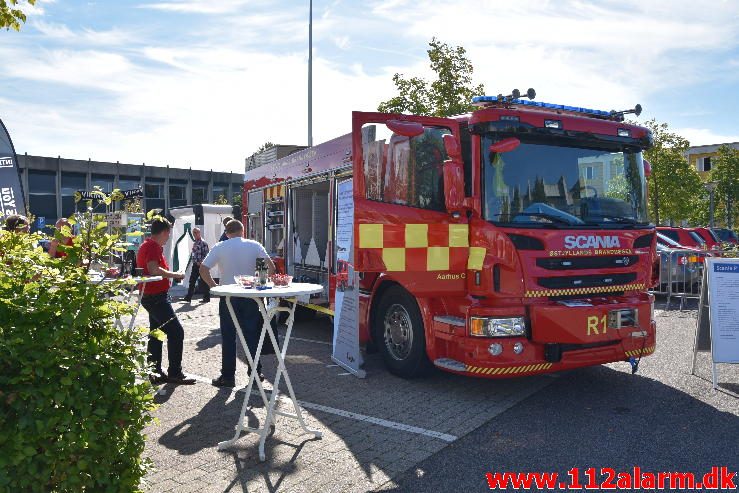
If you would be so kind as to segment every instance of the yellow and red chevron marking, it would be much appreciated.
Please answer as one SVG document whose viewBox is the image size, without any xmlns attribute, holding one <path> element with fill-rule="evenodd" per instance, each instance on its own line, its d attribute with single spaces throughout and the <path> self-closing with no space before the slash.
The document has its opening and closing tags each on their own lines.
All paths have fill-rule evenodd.
<svg viewBox="0 0 739 493">
<path fill-rule="evenodd" d="M 522 366 L 515 366 L 503 368 L 477 367 L 467 365 L 465 371 L 480 375 L 509 375 L 532 372 L 544 371 L 549 369 L 554 365 L 551 363 L 540 363 L 538 364 L 533 364 Z"/>
<path fill-rule="evenodd" d="M 634 291 L 640 291 L 645 289 L 645 285 L 642 283 L 635 283 L 637 284 L 605 286 L 580 288 L 554 289 L 548 290 L 530 290 L 525 292 L 525 297 L 529 298 L 536 297 L 562 296 L 609 292 Z"/>
<path fill-rule="evenodd" d="M 479 247 L 470 247 L 468 242 L 469 228 L 467 224 L 358 224 L 358 245 L 360 249 L 373 253 L 382 259 L 387 271 L 447 271 L 482 270 L 486 249 Z"/>
<path fill-rule="evenodd" d="M 626 356 L 639 356 L 640 354 L 645 355 L 645 354 L 649 354 L 655 351 L 656 347 L 656 345 L 651 345 L 653 346 L 645 347 L 642 351 L 642 349 L 627 351 L 625 353 Z"/>
<path fill-rule="evenodd" d="M 271 201 L 276 200 L 285 196 L 285 185 L 277 185 L 264 190 L 264 195 L 265 201 Z"/>
</svg>

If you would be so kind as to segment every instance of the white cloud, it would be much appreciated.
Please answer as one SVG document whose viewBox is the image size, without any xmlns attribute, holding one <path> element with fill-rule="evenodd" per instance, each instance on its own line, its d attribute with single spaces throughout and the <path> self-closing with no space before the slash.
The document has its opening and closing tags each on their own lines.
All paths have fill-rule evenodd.
<svg viewBox="0 0 739 493">
<path fill-rule="evenodd" d="M 143 8 L 165 11 L 185 13 L 210 14 L 231 14 L 242 10 L 250 4 L 257 3 L 251 0 L 220 0 L 216 1 L 210 0 L 172 0 L 174 1 L 152 3 L 139 6 Z"/>
<path fill-rule="evenodd" d="M 739 142 L 739 133 L 726 135 L 717 133 L 712 130 L 704 128 L 698 128 L 685 127 L 674 129 L 674 132 L 686 138 L 690 142 L 691 146 L 696 146 L 729 143 Z"/>
<path fill-rule="evenodd" d="M 41 33 L 46 38 L 68 43 L 91 44 L 95 46 L 108 45 L 120 45 L 133 39 L 132 34 L 123 30 L 115 29 L 104 31 L 100 31 L 89 29 L 84 29 L 75 32 L 70 29 L 66 25 L 53 23 L 48 23 L 41 20 L 34 20 L 31 25 Z"/>
<path fill-rule="evenodd" d="M 109 103 L 93 109 L 62 105 L 11 105 L 5 111 L 17 117 L 7 121 L 19 149 L 30 153 L 78 158 L 155 164 L 242 172 L 244 158 L 265 141 L 306 143 L 307 111 L 305 100 L 307 72 L 304 53 L 281 56 L 212 47 L 193 50 L 157 48 L 144 50 L 151 58 L 169 63 L 174 69 L 154 71 L 135 64 L 120 54 L 54 52 L 17 70 L 18 76 L 100 89 L 109 95 Z M 351 111 L 355 109 L 375 110 L 362 100 L 378 101 L 390 82 L 389 75 L 369 77 L 356 65 L 347 74 L 319 58 L 314 61 L 314 142 L 321 142 L 350 131 Z M 40 126 L 17 116 L 30 113 Z"/>
<path fill-rule="evenodd" d="M 15 59 L 16 63 L 11 63 L 5 66 L 5 75 L 48 84 L 57 83 L 77 87 L 119 92 L 124 92 L 130 88 L 127 80 L 135 66 L 125 56 L 121 54 L 95 50 L 73 50 L 69 49 L 43 50 L 0 48 L 0 58 L 7 60 Z"/>
<path fill-rule="evenodd" d="M 518 0 L 487 2 L 460 0 L 453 2 L 434 0 L 425 3 L 424 8 L 408 8 L 404 0 L 386 0 L 375 4 L 374 12 L 393 24 L 405 26 L 396 32 L 399 40 L 428 40 L 432 35 L 450 44 L 465 46 L 475 66 L 475 80 L 484 82 L 489 91 L 496 93 L 517 87 L 534 86 L 543 98 L 556 99 L 581 105 L 612 106 L 628 105 L 668 86 L 685 85 L 705 81 L 707 73 L 716 72 L 712 61 L 700 55 L 719 52 L 736 45 L 739 28 L 739 4 L 731 2 L 716 3 L 714 9 L 695 9 L 693 2 L 681 1 L 665 3 L 630 0 L 601 2 Z"/>
<path fill-rule="evenodd" d="M 11 43 L 0 48 L 5 71 L 2 77 L 38 86 L 38 98 L 0 98 L 0 109 L 19 150 L 29 153 L 225 170 L 242 171 L 244 158 L 266 141 L 302 144 L 307 140 L 307 3 L 262 11 L 265 0 L 163 1 L 141 5 L 163 19 L 178 13 L 205 16 L 206 22 L 189 25 L 176 40 L 156 36 L 156 24 L 133 34 L 129 26 L 108 30 L 72 29 L 65 25 L 37 20 L 32 23 L 52 48 Z M 474 82 L 484 82 L 489 94 L 534 87 L 540 100 L 607 109 L 625 109 L 640 101 L 649 110 L 649 100 L 657 91 L 725 75 L 716 72 L 713 57 L 737 46 L 739 3 L 721 2 L 703 10 L 684 0 L 666 3 L 631 0 L 607 0 L 600 3 L 526 0 L 486 2 L 474 0 L 411 2 L 407 0 L 370 1 L 350 7 L 337 0 L 320 10 L 314 5 L 314 142 L 321 142 L 350 131 L 351 110 L 371 110 L 394 93 L 391 77 L 394 73 L 431 78 L 424 50 L 432 35 L 451 44 L 465 46 L 475 67 Z M 696 144 L 739 140 L 701 127 L 676 130 Z M 41 97 L 50 86 L 61 94 L 54 102 Z M 331 56 L 342 57 L 343 63 L 333 62 Z"/>
</svg>

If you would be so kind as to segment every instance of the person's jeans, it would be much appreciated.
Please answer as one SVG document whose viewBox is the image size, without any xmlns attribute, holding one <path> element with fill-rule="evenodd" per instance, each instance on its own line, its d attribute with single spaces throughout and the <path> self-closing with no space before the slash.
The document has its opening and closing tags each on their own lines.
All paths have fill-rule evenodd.
<svg viewBox="0 0 739 493">
<path fill-rule="evenodd" d="M 208 300 L 210 299 L 210 289 L 207 285 L 200 277 L 199 268 L 201 264 L 193 264 L 191 270 L 189 281 L 189 286 L 186 298 L 191 299 L 195 291 L 196 282 L 198 284 L 199 290 L 203 291 L 203 299 Z"/>
<path fill-rule="evenodd" d="M 239 324 L 246 340 L 252 359 L 255 355 L 263 323 L 263 319 L 256 301 L 244 298 L 231 298 L 231 302 Z M 222 336 L 222 364 L 221 375 L 227 379 L 234 379 L 236 366 L 236 341 L 237 336 L 235 326 L 227 306 L 225 297 L 221 297 L 219 303 L 219 313 Z M 274 353 L 269 336 L 265 334 L 262 355 Z M 273 318 L 272 326 L 277 338 L 276 324 Z M 257 373 L 261 373 L 261 362 L 257 368 Z"/>
<path fill-rule="evenodd" d="M 174 376 L 182 373 L 182 361 L 184 334 L 184 330 L 172 308 L 171 301 L 167 293 L 151 295 L 145 295 L 142 299 L 142 305 L 149 314 L 150 330 L 161 329 L 167 336 L 168 357 L 169 363 L 168 373 Z M 147 361 L 154 364 L 155 371 L 161 372 L 163 343 L 150 335 L 148 342 L 148 356 Z"/>
</svg>

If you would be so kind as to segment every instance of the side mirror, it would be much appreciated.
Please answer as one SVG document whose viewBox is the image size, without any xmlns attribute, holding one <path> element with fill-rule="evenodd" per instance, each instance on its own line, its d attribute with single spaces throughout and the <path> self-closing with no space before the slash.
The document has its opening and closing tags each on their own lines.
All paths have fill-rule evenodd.
<svg viewBox="0 0 739 493">
<path fill-rule="evenodd" d="M 643 159 L 644 174 L 646 178 L 650 178 L 652 171 L 651 164 L 645 159 Z"/>
<path fill-rule="evenodd" d="M 489 148 L 489 152 L 500 153 L 504 153 L 512 151 L 516 149 L 521 143 L 519 139 L 514 137 L 510 137 L 499 141 L 493 144 Z"/>
<path fill-rule="evenodd" d="M 450 159 L 457 161 L 461 160 L 461 152 L 459 144 L 456 138 L 451 134 L 446 134 L 442 136 L 444 146 L 447 153 Z"/>
<path fill-rule="evenodd" d="M 407 137 L 415 137 L 424 134 L 424 129 L 423 125 L 417 122 L 412 122 L 396 120 L 388 120 L 385 125 L 396 134 Z"/>
<path fill-rule="evenodd" d="M 451 213 L 460 212 L 465 209 L 464 184 L 464 170 L 459 160 L 451 159 L 444 162 L 443 173 L 445 199 L 447 211 Z"/>
</svg>

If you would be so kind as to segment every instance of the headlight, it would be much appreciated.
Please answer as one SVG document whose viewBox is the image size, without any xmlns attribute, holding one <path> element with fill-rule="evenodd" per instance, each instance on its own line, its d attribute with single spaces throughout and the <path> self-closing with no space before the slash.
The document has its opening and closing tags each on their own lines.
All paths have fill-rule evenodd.
<svg viewBox="0 0 739 493">
<path fill-rule="evenodd" d="M 470 320 L 470 335 L 478 337 L 513 337 L 526 335 L 526 326 L 524 317 L 493 318 L 473 317 Z"/>
</svg>

